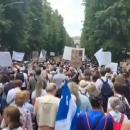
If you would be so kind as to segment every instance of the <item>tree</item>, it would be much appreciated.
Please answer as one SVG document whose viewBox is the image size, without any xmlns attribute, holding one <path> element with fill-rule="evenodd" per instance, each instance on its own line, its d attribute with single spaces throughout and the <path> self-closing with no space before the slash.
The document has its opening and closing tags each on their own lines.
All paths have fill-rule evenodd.
<svg viewBox="0 0 130 130">
<path fill-rule="evenodd" d="M 0 11 L 0 43 L 2 46 L 2 48 L 5 48 L 11 51 L 13 50 L 30 52 L 34 50 L 41 51 L 39 50 L 44 49 L 48 51 L 49 54 L 52 51 L 56 53 L 58 56 L 58 54 L 62 54 L 64 46 L 67 44 L 72 46 L 72 41 L 71 39 L 65 30 L 62 16 L 59 14 L 57 10 L 52 10 L 51 6 L 50 5 L 47 1 L 48 0 L 22 0 L 20 3 L 19 0 L 1 0 Z"/>
<path fill-rule="evenodd" d="M 82 34 L 81 43 L 82 41 L 82 46 L 85 46 L 87 49 L 87 53 L 88 55 L 88 52 L 91 57 L 98 49 L 102 47 L 106 50 L 108 50 L 112 52 L 113 54 L 113 59 L 115 60 L 119 60 L 121 59 L 122 51 L 123 48 L 127 48 L 130 47 L 130 40 L 129 36 L 130 32 L 130 13 L 129 15 L 130 7 L 130 1 L 128 0 L 86 0 L 85 3 L 86 10 L 85 11 L 85 17 L 84 26 Z"/>
</svg>

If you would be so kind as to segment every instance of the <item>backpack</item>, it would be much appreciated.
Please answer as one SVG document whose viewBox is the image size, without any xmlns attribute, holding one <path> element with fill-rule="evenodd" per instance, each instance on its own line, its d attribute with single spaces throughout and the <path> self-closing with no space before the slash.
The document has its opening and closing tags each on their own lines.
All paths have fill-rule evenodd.
<svg viewBox="0 0 130 130">
<path fill-rule="evenodd" d="M 124 118 L 124 114 L 121 114 L 121 117 L 120 122 L 115 122 L 113 117 L 112 117 L 110 113 L 108 115 L 112 118 L 113 124 L 113 130 L 121 130 Z"/>
<path fill-rule="evenodd" d="M 24 77 L 23 73 L 18 73 L 16 76 L 16 80 L 22 80 L 20 81 L 24 82 Z"/>
<path fill-rule="evenodd" d="M 101 80 L 103 83 L 101 90 L 102 101 L 104 110 L 105 113 L 107 111 L 107 107 L 108 99 L 109 97 L 113 96 L 113 92 L 108 82 L 108 78 L 107 81 L 104 81 L 102 78 Z"/>
</svg>

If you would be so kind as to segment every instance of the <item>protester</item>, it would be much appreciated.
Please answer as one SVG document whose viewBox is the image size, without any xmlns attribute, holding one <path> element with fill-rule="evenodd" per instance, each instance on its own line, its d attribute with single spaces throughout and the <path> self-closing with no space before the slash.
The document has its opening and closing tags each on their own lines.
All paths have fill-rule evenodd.
<svg viewBox="0 0 130 130">
<path fill-rule="evenodd" d="M 74 99 L 76 103 L 78 108 L 79 108 L 80 111 L 87 111 L 92 110 L 92 107 L 90 103 L 89 98 L 85 95 L 81 94 L 79 90 L 79 86 L 75 83 L 74 82 L 70 82 L 68 85 L 72 94 L 73 95 L 75 99 Z"/>
<path fill-rule="evenodd" d="M 40 97 L 46 95 L 46 89 L 45 91 L 46 86 L 45 82 L 43 82 L 45 81 L 39 78 L 37 81 L 35 88 L 35 89 L 32 93 L 31 98 L 33 105 L 35 103 L 35 99 L 38 97 Z"/>
<path fill-rule="evenodd" d="M 107 108 L 108 98 L 112 96 L 113 94 L 113 84 L 111 80 L 112 79 L 110 79 L 105 76 L 106 74 L 106 70 L 102 68 L 100 72 L 101 74 L 101 78 L 97 80 L 96 84 L 97 88 L 97 89 L 101 94 L 103 102 L 103 107 L 105 113 L 107 110 Z"/>
<path fill-rule="evenodd" d="M 1 130 L 23 130 L 22 125 L 20 121 L 20 112 L 18 108 L 13 106 L 8 106 L 10 107 L 5 108 L 4 113 L 4 118 L 6 126 L 7 127 Z"/>
<path fill-rule="evenodd" d="M 22 85 L 22 81 L 20 80 L 15 80 L 15 88 L 14 88 L 10 90 L 9 91 L 7 95 L 7 99 L 6 100 L 8 105 L 15 105 L 15 102 L 16 94 L 20 92 L 21 90 Z"/>
<path fill-rule="evenodd" d="M 4 96 L 4 88 L 3 84 L 0 84 L 0 115 L 4 114 L 3 113 L 3 111 L 7 105 L 6 100 L 6 98 Z"/>
<path fill-rule="evenodd" d="M 25 90 L 27 91 L 23 91 L 25 98 L 25 102 L 23 108 L 30 112 L 31 116 L 34 117 L 34 107 L 30 102 L 30 95 L 29 91 Z"/>
<path fill-rule="evenodd" d="M 31 130 L 33 130 L 32 123 L 31 114 L 29 110 L 28 112 L 28 110 L 24 108 L 24 105 L 26 100 L 24 99 L 26 99 L 25 94 L 24 92 L 21 92 L 16 94 L 15 105 L 19 110 L 21 114 L 22 125 L 24 129 Z"/>
<path fill-rule="evenodd" d="M 59 98 L 55 97 L 57 92 L 57 88 L 56 84 L 52 83 L 50 83 L 50 85 L 46 88 L 47 92 L 47 95 L 46 95 L 42 97 L 37 98 L 35 104 L 36 119 L 37 121 L 38 126 L 38 130 L 54 130 L 55 126 L 56 116 L 57 113 L 60 100 Z"/>
<path fill-rule="evenodd" d="M 62 86 L 62 82 L 63 83 L 65 79 L 65 74 L 64 76 L 63 69 L 61 67 L 59 71 L 55 76 L 54 74 L 53 80 L 56 84 L 59 90 Z"/>
<path fill-rule="evenodd" d="M 36 85 L 36 80 L 34 76 L 34 73 L 32 72 L 30 72 L 29 78 L 28 89 L 31 95 L 34 90 Z"/>
<path fill-rule="evenodd" d="M 122 124 L 128 120 L 127 115 L 126 115 L 122 113 L 120 113 L 120 106 L 121 102 L 119 98 L 117 97 L 111 97 L 109 100 L 110 105 L 112 109 L 110 110 L 112 111 L 108 111 L 110 112 L 106 115 L 112 118 L 113 122 L 113 129 L 116 130 L 117 130 L 118 127 L 118 130 L 121 130 Z"/>
<path fill-rule="evenodd" d="M 90 97 L 90 101 L 93 109 L 92 111 L 84 112 L 83 112 L 78 116 L 77 123 L 77 130 L 96 130 L 94 129 L 99 130 L 112 130 L 112 120 L 106 117 L 105 116 L 103 112 L 103 109 L 101 103 L 102 105 L 101 100 L 101 99 L 97 97 Z M 107 125 L 108 124 L 110 125 Z"/>
<path fill-rule="evenodd" d="M 73 127 L 67 130 L 114 130 L 115 124 L 119 124 L 122 129 L 127 129 L 130 116 L 130 107 L 129 103 L 130 99 L 129 93 L 130 87 L 129 88 L 130 80 L 130 76 L 127 71 L 123 71 L 118 73 L 112 72 L 110 68 L 101 67 L 97 67 L 90 62 L 83 62 L 81 68 L 77 68 L 72 65 L 71 62 L 66 62 L 61 60 L 60 62 L 56 62 L 53 60 L 49 60 L 41 63 L 35 62 L 36 63 L 30 62 L 28 66 L 23 63 L 15 63 L 12 68 L 9 69 L 8 75 L 2 72 L 0 75 L 1 82 L 0 87 L 0 120 L 2 129 L 8 130 L 6 123 L 3 118 L 3 111 L 6 110 L 7 105 L 12 106 L 12 105 L 18 108 L 21 114 L 20 119 L 21 125 L 17 127 L 21 129 L 33 130 L 37 130 L 37 126 L 39 130 L 62 130 L 54 128 L 57 126 L 57 121 L 61 118 L 69 119 L 69 125 Z M 66 113 L 60 113 L 61 109 Z M 68 87 L 65 90 L 64 87 Z"/>
<path fill-rule="evenodd" d="M 9 82 L 5 85 L 4 86 L 4 93 L 7 97 L 7 95 L 9 91 L 10 90 L 14 88 L 15 88 L 14 77 L 14 75 L 12 73 L 9 77 Z"/>
<path fill-rule="evenodd" d="M 109 98 L 108 101 L 108 106 L 107 110 L 110 111 L 112 110 L 110 103 L 111 100 L 111 103 L 113 99 L 114 100 L 116 96 L 119 100 L 120 100 L 120 102 L 122 103 L 118 104 L 119 109 L 120 107 L 120 112 L 121 112 L 127 115 L 128 118 L 130 118 L 130 106 L 126 98 L 125 96 L 124 98 L 124 85 L 125 81 L 123 80 L 122 76 L 118 76 L 120 77 L 117 77 L 115 82 L 114 85 L 114 96 Z"/>
</svg>

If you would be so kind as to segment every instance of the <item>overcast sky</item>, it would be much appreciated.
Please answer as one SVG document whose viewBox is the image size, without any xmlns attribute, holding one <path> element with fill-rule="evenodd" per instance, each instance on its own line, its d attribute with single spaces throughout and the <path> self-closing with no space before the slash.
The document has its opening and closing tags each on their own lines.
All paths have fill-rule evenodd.
<svg viewBox="0 0 130 130">
<path fill-rule="evenodd" d="M 83 0 L 49 0 L 47 1 L 51 3 L 51 7 L 54 9 L 57 9 L 59 13 L 63 16 L 64 20 L 64 24 L 66 29 L 70 36 L 80 36 L 81 34 L 82 24 L 83 24 L 82 22 L 84 18 L 84 9 L 83 5 L 81 5 Z"/>
</svg>

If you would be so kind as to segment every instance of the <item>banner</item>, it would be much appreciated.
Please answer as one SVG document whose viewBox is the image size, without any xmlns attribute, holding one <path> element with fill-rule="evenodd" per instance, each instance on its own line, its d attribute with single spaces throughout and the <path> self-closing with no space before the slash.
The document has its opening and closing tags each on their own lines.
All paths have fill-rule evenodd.
<svg viewBox="0 0 130 130">
<path fill-rule="evenodd" d="M 47 51 L 43 50 L 40 52 L 39 62 L 42 62 L 46 60 L 46 57 Z"/>
<path fill-rule="evenodd" d="M 79 68 L 81 67 L 82 63 L 82 59 L 83 51 L 82 50 L 72 49 L 71 58 L 71 62 L 74 67 Z"/>
<path fill-rule="evenodd" d="M 95 56 L 99 64 L 99 66 L 110 64 L 112 59 L 112 56 L 111 52 L 104 52 L 102 48 L 100 50 L 96 52 L 94 56 Z"/>
<path fill-rule="evenodd" d="M 50 56 L 55 56 L 55 52 L 50 52 Z"/>
<path fill-rule="evenodd" d="M 83 48 L 77 48 L 69 47 L 65 46 L 63 56 L 64 61 L 65 60 L 67 60 L 71 61 L 72 57 L 72 50 L 76 50 L 80 52 L 82 56 L 82 61 L 84 61 L 85 57 L 85 49 Z"/>
<path fill-rule="evenodd" d="M 3 67 L 8 67 L 12 65 L 12 61 L 11 57 L 10 52 L 0 52 L 0 66 Z"/>
<path fill-rule="evenodd" d="M 37 51 L 33 51 L 32 54 L 32 59 L 33 61 L 37 61 L 39 57 L 39 52 Z"/>
<path fill-rule="evenodd" d="M 111 68 L 112 72 L 117 72 L 118 68 L 118 63 L 115 63 L 113 62 L 105 66 L 107 68 Z"/>
<path fill-rule="evenodd" d="M 25 53 L 19 52 L 17 52 L 13 51 L 12 61 L 13 60 L 22 62 L 20 61 L 24 61 L 23 60 Z"/>
<path fill-rule="evenodd" d="M 106 65 L 111 63 L 112 61 L 112 56 L 111 52 L 102 52 L 102 54 L 103 58 L 101 63 L 103 63 L 100 65 Z"/>
</svg>

